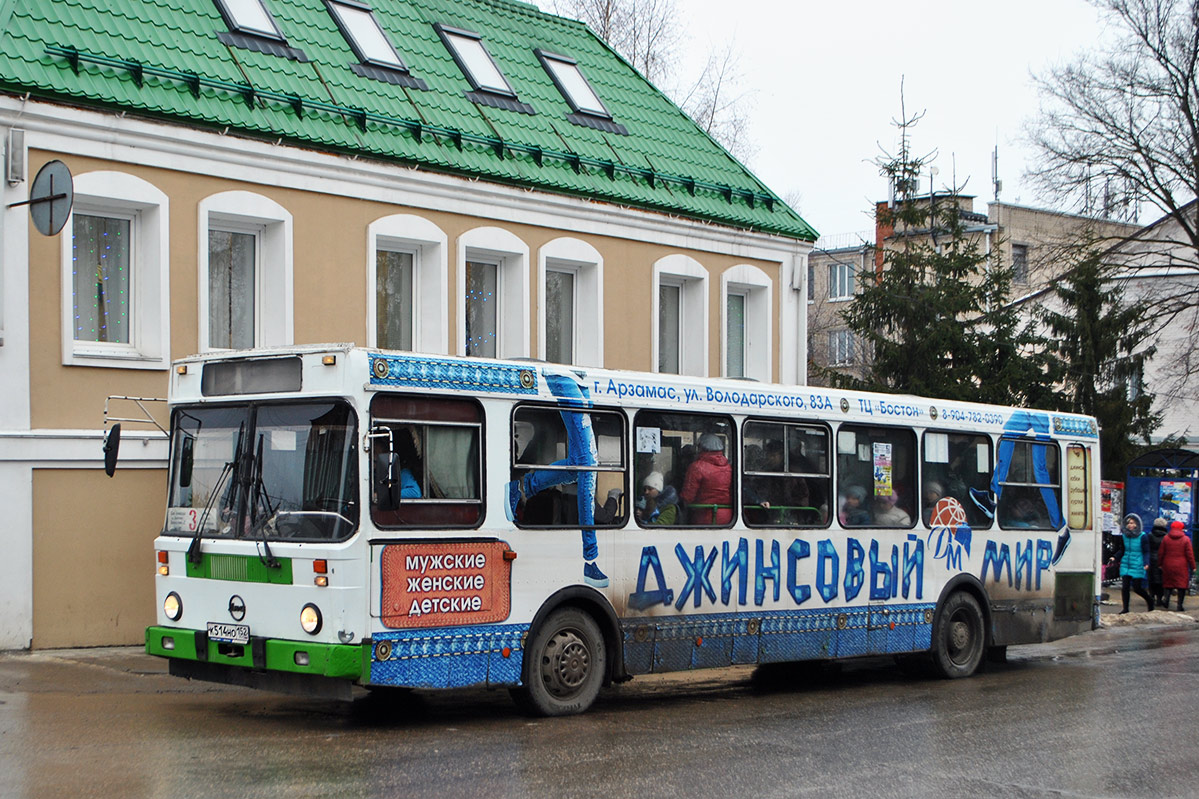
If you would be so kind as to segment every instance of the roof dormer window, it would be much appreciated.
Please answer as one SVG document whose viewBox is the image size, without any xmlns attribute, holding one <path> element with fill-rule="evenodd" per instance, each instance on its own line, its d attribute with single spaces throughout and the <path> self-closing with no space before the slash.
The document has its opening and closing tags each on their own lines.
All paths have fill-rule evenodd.
<svg viewBox="0 0 1199 799">
<path fill-rule="evenodd" d="M 615 133 L 627 136 L 627 128 L 613 121 L 612 116 L 591 86 L 574 59 L 537 49 L 535 52 L 552 81 L 571 107 L 573 113 L 568 116 L 568 120 L 575 124 Z"/>
<path fill-rule="evenodd" d="M 217 0 L 218 6 L 229 25 L 231 31 L 276 39 L 282 41 L 284 37 L 262 0 Z"/>
<path fill-rule="evenodd" d="M 535 113 L 531 106 L 519 101 L 515 92 L 484 45 L 481 36 L 473 32 L 450 27 L 437 23 L 435 28 L 457 64 L 474 89 L 466 95 L 474 102 L 529 114 Z"/>
<path fill-rule="evenodd" d="M 612 118 L 583 75 L 574 59 L 539 50 L 536 53 L 555 84 L 574 111 Z"/>
<path fill-rule="evenodd" d="M 425 82 L 410 75 L 408 68 L 393 45 L 370 7 L 355 0 L 326 0 L 326 4 L 334 20 L 361 63 L 351 65 L 351 69 L 358 75 L 413 88 L 427 89 Z"/>
<path fill-rule="evenodd" d="M 227 45 L 304 62 L 309 60 L 302 50 L 288 46 L 283 33 L 268 9 L 265 0 L 214 0 L 229 30 L 217 34 L 219 40 Z"/>
</svg>

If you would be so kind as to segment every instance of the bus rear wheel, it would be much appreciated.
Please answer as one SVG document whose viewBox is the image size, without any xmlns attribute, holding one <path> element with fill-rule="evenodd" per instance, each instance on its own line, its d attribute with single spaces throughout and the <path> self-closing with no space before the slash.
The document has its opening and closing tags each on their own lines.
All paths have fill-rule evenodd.
<svg viewBox="0 0 1199 799">
<path fill-rule="evenodd" d="M 602 685 L 606 669 L 606 653 L 600 629 L 591 616 L 575 608 L 567 607 L 553 611 L 531 637 L 525 651 L 522 679 L 524 684 L 511 692 L 522 711 L 538 716 L 558 716 L 582 713 L 594 702 Z"/>
<path fill-rule="evenodd" d="M 941 676 L 952 679 L 970 676 L 978 669 L 986 650 L 985 620 L 981 607 L 973 595 L 959 591 L 949 596 L 939 611 L 934 629 L 932 660 L 935 669 Z"/>
</svg>

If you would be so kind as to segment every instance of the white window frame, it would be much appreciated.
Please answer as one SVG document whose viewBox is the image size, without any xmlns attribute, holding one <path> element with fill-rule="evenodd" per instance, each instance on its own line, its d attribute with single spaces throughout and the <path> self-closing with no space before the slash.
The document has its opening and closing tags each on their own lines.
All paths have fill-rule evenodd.
<svg viewBox="0 0 1199 799">
<path fill-rule="evenodd" d="M 844 328 L 828 331 L 828 365 L 837 367 L 852 366 L 855 362 L 855 338 L 851 330 Z M 840 358 L 844 349 L 845 353 L 844 359 Z"/>
<path fill-rule="evenodd" d="M 326 0 L 327 5 L 343 35 L 363 64 L 370 64 L 397 70 L 405 73 L 409 71 L 389 37 L 371 8 L 353 0 Z M 363 20 L 373 27 L 378 38 L 377 42 L 365 44 L 354 32 L 354 19 Z M 386 48 L 387 53 L 379 53 L 368 50 L 367 44 L 381 45 Z"/>
<path fill-rule="evenodd" d="M 530 315 L 529 246 L 510 231 L 495 227 L 480 227 L 463 233 L 456 241 L 457 315 L 457 354 L 466 355 L 466 261 L 490 262 L 498 264 L 497 284 L 499 294 L 497 312 L 497 358 L 528 358 L 530 353 L 529 319 Z"/>
<path fill-rule="evenodd" d="M 199 351 L 222 351 L 209 345 L 209 229 L 239 232 L 258 232 L 257 259 L 255 266 L 256 293 L 255 302 L 255 347 L 287 346 L 294 342 L 293 318 L 294 310 L 293 269 L 293 216 L 282 206 L 267 197 L 246 191 L 228 191 L 206 197 L 199 204 L 199 236 L 197 257 L 199 317 L 198 321 Z"/>
<path fill-rule="evenodd" d="M 660 339 L 659 322 L 659 287 L 664 284 L 681 286 L 680 309 L 679 374 L 706 378 L 709 370 L 709 274 L 700 262 L 684 254 L 676 253 L 660 259 L 653 264 L 651 369 L 658 372 Z"/>
<path fill-rule="evenodd" d="M 546 327 L 546 273 L 550 271 L 573 272 L 575 276 L 575 304 L 573 340 L 573 365 L 602 367 L 604 355 L 603 257 L 594 246 L 577 238 L 563 237 L 551 241 L 542 246 L 538 253 L 538 300 L 537 315 L 539 356 L 545 357 L 548 337 Z M 579 297 L 588 297 L 588 302 L 579 302 Z"/>
<path fill-rule="evenodd" d="M 95 366 L 141 369 L 168 369 L 170 364 L 169 277 L 169 200 L 166 194 L 142 178 L 116 171 L 93 171 L 74 177 L 74 201 L 71 215 L 60 234 L 62 365 Z M 74 336 L 73 269 L 73 226 L 76 213 L 131 219 L 132 249 L 130 287 L 131 294 L 130 343 L 76 341 Z"/>
<path fill-rule="evenodd" d="M 855 264 L 843 261 L 832 261 L 829 265 L 829 274 L 828 297 L 830 301 L 839 302 L 852 300 L 854 295 L 854 287 L 850 287 L 851 280 L 856 288 L 856 280 L 858 271 Z M 847 288 L 849 291 L 842 293 L 835 293 Z M 843 272 L 847 273 L 845 275 L 839 274 Z"/>
<path fill-rule="evenodd" d="M 474 90 L 515 98 L 517 94 L 484 43 L 481 35 L 472 31 L 436 24 L 436 29 L 445 43 L 456 63 Z M 499 78 L 499 83 L 491 82 L 484 82 L 484 76 L 477 75 L 471 67 L 472 62 L 484 65 L 476 60 L 480 57 L 488 61 L 495 76 Z"/>
<path fill-rule="evenodd" d="M 377 254 L 379 250 L 413 253 L 413 351 L 437 354 L 450 354 L 447 319 L 448 297 L 448 236 L 439 226 L 422 217 L 404 213 L 380 218 L 368 225 L 367 284 L 367 322 L 366 341 L 370 347 L 378 347 L 377 330 L 378 319 L 377 298 Z M 465 270 L 463 261 L 463 283 Z"/>
<path fill-rule="evenodd" d="M 721 374 L 727 377 L 728 359 L 729 321 L 727 317 L 727 298 L 729 294 L 739 294 L 745 297 L 744 363 L 745 377 L 765 382 L 772 382 L 773 302 L 773 281 L 767 273 L 758 267 L 748 264 L 738 264 L 726 270 L 721 276 Z"/>
<path fill-rule="evenodd" d="M 217 0 L 219 7 L 230 26 L 231 30 L 241 33 L 285 41 L 278 24 L 263 0 L 240 0 L 244 4 L 256 4 L 270 28 L 257 27 L 254 23 L 238 15 L 236 4 L 239 0 Z"/>
<path fill-rule="evenodd" d="M 610 113 L 574 59 L 542 50 L 537 50 L 536 54 L 555 85 L 571 107 L 573 112 L 587 114 L 611 120 Z"/>
</svg>

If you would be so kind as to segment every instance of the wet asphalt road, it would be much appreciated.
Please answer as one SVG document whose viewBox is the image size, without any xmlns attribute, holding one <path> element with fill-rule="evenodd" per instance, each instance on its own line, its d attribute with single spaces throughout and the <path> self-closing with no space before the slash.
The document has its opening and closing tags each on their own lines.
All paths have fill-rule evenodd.
<svg viewBox="0 0 1199 799">
<path fill-rule="evenodd" d="M 731 669 L 639 679 L 606 691 L 590 713 L 577 717 L 537 721 L 517 715 L 505 692 L 478 691 L 330 703 L 182 681 L 165 674 L 164 663 L 129 649 L 0 654 L 0 797 L 178 797 L 527 796 L 974 797 L 1186 797 L 1199 795 L 1196 749 L 1199 709 L 1199 623 L 1185 626 L 1151 624 L 1103 630 L 1041 647 L 1013 648 L 1008 662 L 968 680 L 948 681 L 906 676 L 885 661 L 871 661 L 832 672 Z"/>
</svg>

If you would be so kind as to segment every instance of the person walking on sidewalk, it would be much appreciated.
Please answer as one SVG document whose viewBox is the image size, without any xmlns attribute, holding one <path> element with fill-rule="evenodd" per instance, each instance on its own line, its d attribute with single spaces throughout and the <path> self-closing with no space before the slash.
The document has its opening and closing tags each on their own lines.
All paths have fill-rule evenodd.
<svg viewBox="0 0 1199 799">
<path fill-rule="evenodd" d="M 1122 607 L 1121 614 L 1127 614 L 1129 610 L 1130 590 L 1135 592 L 1147 602 L 1149 612 L 1154 609 L 1154 600 L 1145 590 L 1146 578 L 1150 564 L 1149 547 L 1149 536 L 1144 532 L 1140 517 L 1136 513 L 1125 516 L 1123 534 L 1116 542 L 1118 550 L 1112 560 L 1119 562 L 1119 572 L 1122 582 Z"/>
<path fill-rule="evenodd" d="M 1155 602 L 1155 606 L 1165 609 L 1168 603 L 1168 598 L 1165 594 L 1162 579 L 1162 571 L 1159 558 L 1161 544 L 1167 535 L 1168 523 L 1166 519 L 1159 517 L 1153 523 L 1152 529 L 1149 534 L 1150 565 L 1148 573 L 1148 589 Z"/>
<path fill-rule="evenodd" d="M 1178 590 L 1177 610 L 1183 610 L 1183 604 L 1191 574 L 1195 567 L 1195 558 L 1191 540 L 1185 535 L 1183 522 L 1176 520 L 1171 523 L 1169 532 L 1161 544 L 1159 552 L 1159 560 L 1161 564 L 1164 590 L 1167 606 L 1171 594 L 1174 589 Z"/>
</svg>

